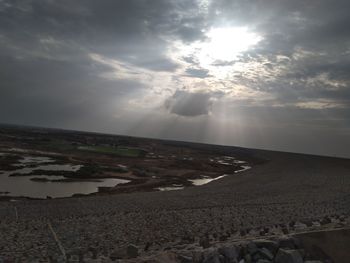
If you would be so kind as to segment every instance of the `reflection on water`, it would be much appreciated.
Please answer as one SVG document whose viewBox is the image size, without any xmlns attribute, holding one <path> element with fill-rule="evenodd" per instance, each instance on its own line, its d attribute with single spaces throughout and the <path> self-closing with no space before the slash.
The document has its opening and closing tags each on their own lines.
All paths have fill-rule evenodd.
<svg viewBox="0 0 350 263">
<path fill-rule="evenodd" d="M 21 165 L 34 164 L 47 163 L 54 162 L 54 160 L 53 159 L 48 157 L 28 156 L 24 156 L 23 159 L 19 160 L 20 164 L 16 165 L 18 166 Z"/>
<path fill-rule="evenodd" d="M 70 171 L 75 172 L 79 170 L 82 166 L 82 165 L 61 164 L 60 164 L 55 164 L 51 165 L 43 165 L 32 167 L 26 167 L 22 168 L 12 171 L 7 172 L 8 174 L 9 175 L 17 173 L 18 174 L 28 174 L 34 171 L 35 172 L 36 170 L 53 171 Z M 19 166 L 22 167 L 24 166 Z"/>
<path fill-rule="evenodd" d="M 112 187 L 116 185 L 129 182 L 128 180 L 109 178 L 102 179 L 98 182 L 85 181 L 73 182 L 49 182 L 51 181 L 43 182 L 31 181 L 30 178 L 46 178 L 50 180 L 63 179 L 63 176 L 27 176 L 9 177 L 9 172 L 5 172 L 2 174 L 0 174 L 0 192 L 9 192 L 8 195 L 13 196 L 23 196 L 37 198 L 46 198 L 48 195 L 54 198 L 59 197 L 68 197 L 78 193 L 81 194 L 89 194 L 98 191 L 98 187 Z"/>
<path fill-rule="evenodd" d="M 188 180 L 193 183 L 193 185 L 197 186 L 206 184 L 212 181 L 220 179 L 228 175 L 226 174 L 223 175 L 215 178 L 205 177 L 197 179 L 194 179 Z"/>
<path fill-rule="evenodd" d="M 46 165 L 35 167 L 35 170 L 39 170 L 56 171 L 70 171 L 74 172 L 79 170 L 82 166 L 83 165 L 79 165 L 63 164 L 55 164 L 53 165 Z"/>
<path fill-rule="evenodd" d="M 234 173 L 238 173 L 251 169 L 251 166 L 245 165 L 240 165 L 243 164 L 247 164 L 247 162 L 245 161 L 235 159 L 235 157 L 229 156 L 221 156 L 223 157 L 210 158 L 209 161 L 218 163 L 222 165 L 233 166 L 235 166 L 239 164 L 240 169 L 239 170 L 235 170 Z M 213 181 L 218 180 L 229 175 L 230 174 L 224 174 L 215 178 L 204 176 L 202 178 L 194 179 L 189 179 L 188 181 L 192 182 L 193 185 L 196 186 L 204 185 Z M 184 186 L 180 185 L 171 185 L 173 186 L 165 187 L 161 187 L 156 188 L 154 189 L 162 191 L 179 190 L 184 189 Z"/>
<path fill-rule="evenodd" d="M 237 173 L 245 171 L 249 169 L 251 169 L 251 167 L 246 165 L 244 166 L 240 166 L 243 168 L 239 170 L 234 171 L 236 172 L 234 173 Z"/>
<path fill-rule="evenodd" d="M 113 187 L 119 184 L 130 182 L 127 180 L 117 179 L 111 178 L 104 178 L 92 181 L 86 180 L 71 182 L 50 181 L 53 180 L 58 180 L 65 179 L 65 176 L 45 175 L 35 175 L 35 170 L 54 171 L 70 171 L 74 172 L 80 169 L 83 165 L 61 164 L 45 164 L 47 163 L 54 162 L 54 160 L 48 157 L 25 156 L 17 165 L 19 169 L 12 171 L 0 171 L 0 194 L 14 196 L 21 196 L 37 198 L 46 198 L 48 195 L 54 198 L 59 197 L 68 197 L 74 194 L 89 194 L 98 191 L 98 187 Z M 26 174 L 34 172 L 34 175 L 16 176 L 9 176 L 14 173 L 21 174 Z M 34 164 L 38 164 L 38 166 L 32 167 L 26 167 L 26 165 L 32 165 Z M 39 177 L 42 181 L 37 181 Z M 30 180 L 34 178 L 35 181 Z"/>
<path fill-rule="evenodd" d="M 37 198 L 46 198 L 48 195 L 54 198 L 59 197 L 68 197 L 74 194 L 90 194 L 98 191 L 98 187 L 113 187 L 119 184 L 130 182 L 129 180 L 109 178 L 105 178 L 94 181 L 89 180 L 72 182 L 68 182 L 52 181 L 57 180 L 65 179 L 65 176 L 41 175 L 35 175 L 35 170 L 50 171 L 66 171 L 77 172 L 83 165 L 61 164 L 49 164 L 55 161 L 55 160 L 49 157 L 25 156 L 16 165 L 19 169 L 12 171 L 0 171 L 0 195 L 7 194 L 13 196 L 23 196 Z M 220 179 L 229 175 L 225 174 L 215 178 L 205 177 L 189 180 L 194 186 L 198 186 L 206 184 L 212 181 Z M 238 160 L 233 157 L 225 156 L 224 158 L 216 160 L 210 159 L 211 162 L 215 161 L 224 165 L 243 164 L 247 162 Z M 183 185 L 172 184 L 174 185 L 155 188 L 156 190 L 163 191 L 179 190 L 184 189 Z M 237 173 L 245 171 L 251 168 L 249 165 L 242 165 L 240 170 L 233 171 Z M 17 176 L 9 176 L 14 173 L 21 174 L 28 174 L 33 172 L 33 175 Z M 4 153 L 0 153 L 0 156 L 4 156 Z M 30 180 L 34 178 L 36 180 Z"/>
<path fill-rule="evenodd" d="M 184 189 L 184 186 L 180 185 L 173 184 L 172 186 L 166 187 L 162 187 L 154 188 L 160 191 L 166 191 L 179 190 Z"/>
<path fill-rule="evenodd" d="M 51 180 L 61 180 L 66 178 L 63 176 L 58 175 L 42 176 L 34 175 L 32 176 L 27 176 L 25 177 L 29 179 L 36 178 Z"/>
<path fill-rule="evenodd" d="M 228 176 L 228 174 L 225 174 L 215 178 L 205 177 L 197 179 L 193 179 L 189 180 L 193 185 L 197 186 L 206 184 L 212 181 L 220 179 L 224 177 Z M 246 166 L 241 166 L 241 169 L 239 170 L 237 170 L 233 173 L 237 173 L 245 171 L 251 168 L 250 166 L 244 165 Z"/>
</svg>

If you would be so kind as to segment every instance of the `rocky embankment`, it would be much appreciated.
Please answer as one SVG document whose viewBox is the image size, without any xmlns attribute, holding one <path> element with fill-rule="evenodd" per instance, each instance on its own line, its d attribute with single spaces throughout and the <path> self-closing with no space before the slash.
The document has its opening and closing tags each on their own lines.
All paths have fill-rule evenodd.
<svg viewBox="0 0 350 263">
<path fill-rule="evenodd" d="M 12 214 L 15 218 L 10 221 L 1 219 L 0 230 L 3 235 L 0 240 L 0 262 L 85 262 L 89 263 L 106 262 L 138 262 L 159 263 L 163 262 L 176 263 L 228 263 L 232 262 L 251 263 L 285 262 L 289 263 L 316 262 L 338 262 L 329 260 L 328 256 L 319 249 L 316 257 L 303 247 L 302 242 L 295 236 L 299 233 L 304 233 L 334 229 L 343 229 L 350 226 L 350 217 L 343 215 L 327 216 L 320 219 L 295 221 L 284 224 L 280 224 L 229 230 L 223 225 L 213 227 L 211 231 L 203 232 L 184 232 L 172 221 L 168 226 L 168 232 L 173 232 L 173 238 L 167 238 L 165 234 L 153 235 L 157 230 L 157 226 L 151 227 L 152 221 L 144 222 L 142 226 L 133 213 L 134 221 L 126 215 L 125 216 L 130 225 L 121 216 L 119 222 L 107 214 L 102 221 L 93 215 L 93 211 L 89 211 L 90 215 L 78 218 L 70 216 L 59 220 L 51 220 L 44 218 L 21 220 L 17 210 L 14 210 Z M 146 235 L 141 239 L 137 232 L 139 227 L 143 227 Z M 205 229 L 210 229 L 210 225 L 201 225 Z M 168 217 L 169 223 L 172 218 Z"/>
<path fill-rule="evenodd" d="M 311 254 L 305 250 L 300 240 L 296 237 L 283 236 L 279 238 L 269 239 L 259 239 L 248 241 L 241 241 L 230 243 L 221 243 L 210 247 L 206 247 L 206 241 L 203 239 L 202 248 L 196 247 L 187 250 L 172 250 L 161 252 L 156 255 L 131 260 L 123 260 L 127 262 L 159 263 L 163 262 L 174 263 L 273 263 L 312 263 L 333 262 L 325 257 L 320 258 Z M 125 249 L 125 255 L 131 257 L 137 256 L 134 246 L 130 246 Z M 116 259 L 122 255 L 115 254 L 113 259 Z"/>
<path fill-rule="evenodd" d="M 139 247 L 133 244 L 129 244 L 121 247 L 110 252 L 109 256 L 98 255 L 98 249 L 91 247 L 84 253 L 76 253 L 79 251 L 72 251 L 66 255 L 66 260 L 73 262 L 115 262 L 144 263 L 247 263 L 338 263 L 347 262 L 347 258 L 350 254 L 346 251 L 334 252 L 329 244 L 333 240 L 326 240 L 329 233 L 344 245 L 335 244 L 341 251 L 350 241 L 350 229 L 344 226 L 350 223 L 350 218 L 345 221 L 345 217 L 329 219 L 328 217 L 323 219 L 319 222 L 315 222 L 313 227 L 308 228 L 306 225 L 301 228 L 307 232 L 295 233 L 299 231 L 295 227 L 293 222 L 289 227 L 283 226 L 295 232 L 291 234 L 276 236 L 267 236 L 263 237 L 264 233 L 260 233 L 260 237 L 250 237 L 231 240 L 221 237 L 218 239 L 208 235 L 204 237 L 196 239 L 196 242 L 189 244 L 183 241 L 163 246 L 159 244 L 152 248 L 152 244 L 148 243 L 143 247 Z M 312 239 L 311 248 L 309 244 L 303 244 L 310 238 Z M 317 231 L 315 227 L 316 223 L 318 223 L 322 230 Z M 335 229 L 329 229 L 329 227 L 339 227 Z M 323 229 L 320 224 L 326 224 Z M 345 259 L 341 257 L 348 254 Z M 334 254 L 328 254 L 330 250 Z M 324 245 L 319 246 L 320 243 Z"/>
</svg>

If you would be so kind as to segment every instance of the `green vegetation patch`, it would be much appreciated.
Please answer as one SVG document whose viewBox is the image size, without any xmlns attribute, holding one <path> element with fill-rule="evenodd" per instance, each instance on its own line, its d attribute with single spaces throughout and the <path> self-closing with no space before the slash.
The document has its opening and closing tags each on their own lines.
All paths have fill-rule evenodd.
<svg viewBox="0 0 350 263">
<path fill-rule="evenodd" d="M 42 143 L 42 144 L 51 149 L 66 151 L 69 150 L 73 150 L 75 147 L 71 145 L 72 144 L 64 140 L 54 139 L 52 139 L 47 142 Z"/>
<path fill-rule="evenodd" d="M 90 151 L 98 153 L 109 154 L 121 156 L 126 157 L 139 157 L 143 155 L 144 153 L 144 151 L 140 149 L 134 148 L 119 147 L 99 146 L 82 146 L 78 147 L 79 150 L 83 150 Z"/>
</svg>

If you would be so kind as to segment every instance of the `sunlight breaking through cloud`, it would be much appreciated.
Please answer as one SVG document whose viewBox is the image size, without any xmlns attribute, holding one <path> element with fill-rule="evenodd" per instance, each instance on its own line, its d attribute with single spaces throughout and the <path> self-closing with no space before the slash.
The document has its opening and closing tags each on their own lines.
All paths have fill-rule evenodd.
<svg viewBox="0 0 350 263">
<path fill-rule="evenodd" d="M 0 121 L 5 122 L 93 130 L 100 126 L 101 131 L 146 134 L 153 134 L 187 140 L 197 139 L 204 141 L 225 143 L 263 145 L 254 139 L 269 141 L 288 132 L 293 131 L 303 137 L 305 142 L 315 130 L 326 139 L 331 129 L 343 135 L 342 141 L 350 141 L 348 136 L 350 106 L 350 53 L 349 48 L 350 34 L 348 29 L 350 1 L 342 0 L 336 5 L 329 1 L 319 1 L 317 5 L 308 1 L 251 1 L 201 0 L 185 1 L 181 0 L 127 1 L 78 1 L 64 3 L 52 1 L 20 1 L 2 0 L 0 4 L 0 73 L 1 77 L 0 102 Z M 262 132 L 264 123 L 268 123 L 269 132 Z M 304 144 L 298 144 L 299 149 L 304 149 Z M 339 147 L 346 148 L 341 142 Z"/>
<path fill-rule="evenodd" d="M 209 71 L 209 73 L 220 79 L 225 78 L 230 71 L 234 70 L 233 66 L 239 55 L 248 50 L 262 40 L 262 37 L 255 33 L 251 32 L 245 27 L 218 27 L 216 28 L 212 28 L 205 33 L 205 39 L 197 41 L 188 45 L 181 43 L 176 43 L 178 51 L 178 56 L 191 58 L 197 65 L 199 67 Z M 220 64 L 227 67 L 217 67 Z"/>
</svg>

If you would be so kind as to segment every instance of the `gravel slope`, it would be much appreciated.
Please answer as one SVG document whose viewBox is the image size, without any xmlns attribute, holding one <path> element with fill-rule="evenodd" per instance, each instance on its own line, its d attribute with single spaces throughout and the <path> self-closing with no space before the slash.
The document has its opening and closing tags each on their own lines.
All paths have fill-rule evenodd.
<svg viewBox="0 0 350 263">
<path fill-rule="evenodd" d="M 61 254 L 47 225 L 49 221 L 66 251 L 79 250 L 83 254 L 95 249 L 97 254 L 107 256 L 119 247 L 132 243 L 142 248 L 148 243 L 155 249 L 181 241 L 190 243 L 206 235 L 222 237 L 229 236 L 239 236 L 250 230 L 266 227 L 271 231 L 278 231 L 292 221 L 319 219 L 333 215 L 350 215 L 350 160 L 256 150 L 254 154 L 269 160 L 267 163 L 255 166 L 250 170 L 232 175 L 200 187 L 193 187 L 178 191 L 123 194 L 112 196 L 104 196 L 36 201 L 0 202 L 0 256 L 12 258 L 40 258 L 45 259 L 49 256 L 56 258 Z"/>
</svg>

